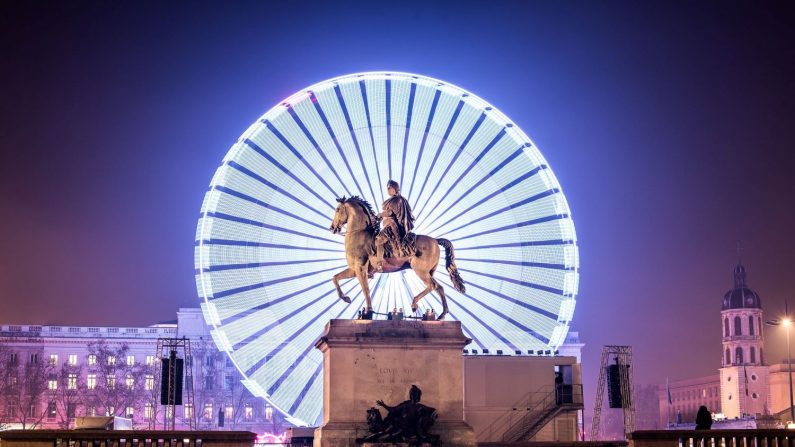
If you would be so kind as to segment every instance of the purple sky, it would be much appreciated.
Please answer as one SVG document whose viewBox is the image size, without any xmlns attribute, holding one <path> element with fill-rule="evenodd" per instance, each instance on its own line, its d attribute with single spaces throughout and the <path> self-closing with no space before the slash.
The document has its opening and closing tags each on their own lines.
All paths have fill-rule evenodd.
<svg viewBox="0 0 795 447">
<path fill-rule="evenodd" d="M 585 344 L 586 387 L 592 391 L 602 344 L 633 344 L 638 382 L 653 383 L 715 372 L 720 362 L 720 298 L 731 286 L 737 241 L 741 242 L 750 285 L 760 293 L 768 319 L 781 313 L 785 296 L 795 303 L 795 8 L 792 3 L 612 2 L 428 4 L 402 1 L 345 4 L 276 3 L 76 2 L 0 2 L 0 154 L 0 235 L 0 322 L 88 325 L 145 325 L 174 318 L 177 307 L 198 305 L 193 276 L 193 244 L 196 220 L 207 184 L 228 148 L 251 122 L 290 93 L 327 78 L 358 71 L 387 70 L 415 72 L 445 80 L 476 93 L 502 110 L 534 140 L 556 173 L 571 206 L 581 249 L 581 287 L 574 323 Z M 768 358 L 777 361 L 783 357 L 783 336 L 768 330 Z"/>
</svg>

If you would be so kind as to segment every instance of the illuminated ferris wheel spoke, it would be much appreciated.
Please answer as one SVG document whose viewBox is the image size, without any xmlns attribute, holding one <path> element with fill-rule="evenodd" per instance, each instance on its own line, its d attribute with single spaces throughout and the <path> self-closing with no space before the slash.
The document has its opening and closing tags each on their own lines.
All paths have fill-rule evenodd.
<svg viewBox="0 0 795 447">
<path fill-rule="evenodd" d="M 437 226 L 433 231 L 436 231 L 444 226 L 454 222 L 462 216 L 483 205 L 491 203 L 494 198 L 507 193 L 514 187 L 536 174 L 543 167 L 538 167 L 498 188 L 494 191 L 486 194 L 476 199 L 473 197 L 478 197 L 478 192 L 485 193 L 485 189 L 481 188 L 482 192 L 475 189 L 488 179 L 494 181 L 496 174 L 494 171 L 490 172 L 466 191 L 448 207 L 444 207 L 442 211 L 430 222 L 426 225 L 429 227 L 437 221 L 449 211 L 454 209 L 459 202 L 465 198 L 472 202 L 474 199 L 474 203 L 457 214 Z"/>
<path fill-rule="evenodd" d="M 481 290 L 486 293 L 502 299 L 511 304 L 520 306 L 535 314 L 540 314 L 554 321 L 557 321 L 557 315 L 535 306 L 528 305 L 515 299 L 496 291 L 491 290 L 476 283 L 469 281 L 467 285 L 470 285 Z M 548 343 L 549 339 L 541 335 L 536 331 L 526 327 L 523 329 L 528 329 L 528 333 L 538 340 L 544 343 Z M 474 299 L 469 295 L 463 294 L 466 299 L 481 304 L 478 300 Z M 445 285 L 451 287 L 451 285 L 446 281 L 442 280 Z M 444 276 L 450 278 L 447 274 Z"/>
<path fill-rule="evenodd" d="M 488 325 L 490 330 L 495 330 L 495 334 L 508 345 L 512 344 L 500 334 L 498 335 L 494 327 L 508 322 L 514 325 L 526 334 L 531 334 L 543 343 L 548 343 L 549 339 L 538 334 L 537 332 L 491 305 L 486 303 L 481 299 L 476 298 L 469 294 L 465 293 L 456 293 L 461 296 L 471 304 L 475 304 L 483 310 L 482 315 L 486 318 L 494 319 L 496 316 L 499 320 L 494 324 Z M 465 312 L 469 313 L 470 309 L 461 307 Z M 443 284 L 453 286 L 446 281 L 442 280 Z M 471 315 L 476 318 L 475 313 Z M 477 320 L 482 323 L 480 319 Z"/>
<path fill-rule="evenodd" d="M 412 195 L 414 185 L 416 181 L 417 173 L 420 169 L 420 163 L 423 159 L 423 154 L 425 146 L 435 115 L 441 93 L 441 90 L 436 90 L 434 94 L 434 98 L 432 102 L 430 111 L 419 148 L 418 154 L 413 172 L 412 178 L 407 197 L 411 197 Z"/>
<path fill-rule="evenodd" d="M 327 215 L 312 207 L 304 201 L 282 188 L 270 182 L 263 177 L 244 166 L 232 160 L 227 162 L 228 166 L 242 173 L 259 182 L 290 199 L 297 204 L 313 212 L 322 218 L 327 218 Z"/>
<path fill-rule="evenodd" d="M 227 264 L 215 265 L 202 269 L 205 272 L 212 272 L 226 270 L 235 270 L 252 268 L 280 266 L 286 265 L 305 264 L 323 262 L 329 262 L 331 261 L 338 262 L 339 258 L 331 258 L 329 259 L 307 259 L 283 261 L 273 261 L 238 264 Z"/>
<path fill-rule="evenodd" d="M 321 102 L 313 91 L 309 91 L 308 93 L 317 113 L 322 121 L 336 149 L 346 168 L 358 191 L 360 196 L 365 196 L 356 176 L 354 175 L 349 162 L 328 120 L 321 104 Z"/>
<path fill-rule="evenodd" d="M 443 174 L 449 173 L 453 165 L 458 159 L 472 138 L 479 129 L 486 118 L 486 113 L 481 113 L 479 117 L 463 141 L 459 146 L 453 157 L 448 163 L 445 169 L 441 171 L 443 175 L 437 175 L 438 180 L 417 214 L 417 217 L 424 215 L 424 210 L 431 202 L 434 209 L 438 202 L 434 203 L 431 200 L 447 175 Z"/>
<path fill-rule="evenodd" d="M 475 312 L 467 307 L 472 307 L 471 304 L 467 306 L 462 305 L 457 298 L 453 297 L 454 293 L 452 293 L 447 296 L 448 301 L 452 304 L 458 306 L 459 308 L 466 316 L 461 315 L 464 319 L 460 320 L 463 322 L 469 321 L 468 327 L 479 326 L 479 329 L 486 332 L 481 332 L 481 337 L 486 334 L 490 334 L 493 339 L 498 340 L 507 346 L 514 347 L 512 343 L 496 330 L 488 324 Z M 440 279 L 439 282 L 449 289 L 453 289 L 452 284 Z M 454 294 L 461 295 L 464 299 L 469 298 L 471 299 L 467 301 L 476 302 L 478 301 L 472 299 L 465 294 L 456 293 Z M 493 344 L 488 342 L 487 341 L 485 345 Z M 478 324 L 473 324 L 472 320 Z"/>
<path fill-rule="evenodd" d="M 381 185 L 385 184 L 382 180 L 376 147 L 375 140 L 373 133 L 371 117 L 368 101 L 366 84 L 364 80 L 360 80 L 358 84 L 360 88 L 366 119 L 367 128 L 370 140 L 371 147 L 373 155 L 373 160 L 375 164 L 375 170 L 377 178 L 377 183 L 378 187 L 377 189 L 380 193 L 380 202 L 377 197 L 374 196 L 375 204 L 381 203 L 385 200 Z"/>
<path fill-rule="evenodd" d="M 343 245 L 343 243 L 338 240 L 331 239 L 327 237 L 319 236 L 312 234 L 291 229 L 254 220 L 222 213 L 215 212 L 213 213 L 207 213 L 205 217 L 208 217 L 230 221 L 252 226 L 259 227 L 284 233 L 291 234 L 339 245 Z"/>
<path fill-rule="evenodd" d="M 286 104 L 286 109 L 293 121 L 299 128 L 315 150 L 315 152 L 325 163 L 328 168 L 335 176 L 342 188 L 349 194 L 350 193 L 338 173 L 334 168 L 313 136 L 307 129 L 305 125 L 291 104 Z M 295 146 L 286 139 L 276 128 L 272 123 L 267 120 L 261 120 L 268 128 L 294 156 L 302 162 L 313 174 L 331 193 L 335 198 L 339 195 L 315 169 L 306 159 L 304 154 L 298 151 Z"/>
<path fill-rule="evenodd" d="M 340 300 L 330 278 L 346 267 L 343 237 L 330 235 L 328 227 L 337 205 L 332 198 L 355 193 L 368 199 L 377 210 L 385 198 L 385 180 L 398 180 L 417 217 L 415 232 L 451 240 L 468 290 L 462 295 L 453 289 L 441 259 L 435 279 L 445 290 L 450 319 L 459 319 L 475 350 L 555 350 L 565 338 L 576 301 L 578 260 L 576 238 L 567 203 L 553 174 L 533 143 L 513 123 L 482 100 L 455 86 L 424 77 L 398 73 L 367 73 L 330 80 L 304 89 L 262 115 L 233 145 L 213 179 L 202 206 L 195 242 L 197 289 L 205 302 L 207 322 L 253 392 L 299 423 L 316 424 L 322 417 L 322 354 L 313 347 L 329 318 L 354 318 L 366 301 L 356 279 L 341 281 L 342 292 L 353 298 L 351 305 Z M 399 307 L 410 317 L 412 300 L 428 286 L 414 273 L 383 274 L 370 283 L 374 309 L 381 315 Z M 417 306 L 423 311 L 441 306 L 441 295 L 432 289 Z"/>
<path fill-rule="evenodd" d="M 271 156 L 258 145 L 249 139 L 244 139 L 243 143 L 253 150 L 259 155 L 264 158 L 279 169 L 286 175 L 304 188 L 308 192 L 316 197 L 320 202 L 325 204 L 333 210 L 335 207 L 322 196 L 315 191 L 316 190 L 308 185 L 280 162 Z M 300 156 L 299 160 L 305 163 L 306 167 L 317 176 L 317 174 L 313 168 Z M 328 188 L 330 192 L 334 195 L 334 192 L 329 185 L 324 183 Z"/>
<path fill-rule="evenodd" d="M 438 237 L 442 237 L 473 225 L 478 225 L 483 221 L 507 212 L 516 212 L 521 207 L 532 203 L 553 195 L 560 191 L 556 189 L 551 189 L 525 199 L 488 213 L 482 216 L 470 218 L 457 227 L 438 234 Z"/>
<path fill-rule="evenodd" d="M 349 134 L 351 137 L 356 150 L 356 153 L 362 169 L 362 174 L 368 171 L 363 158 L 361 149 L 350 115 L 341 91 L 338 84 L 334 88 L 338 101 L 346 122 Z M 369 188 L 371 195 L 368 197 L 375 201 L 376 197 L 369 175 L 365 180 Z"/>
<path fill-rule="evenodd" d="M 463 172 L 458 175 L 456 179 L 450 184 L 437 202 L 428 212 L 428 216 L 431 216 L 437 208 L 443 210 L 450 207 L 442 205 L 454 189 L 469 173 L 480 161 L 502 138 L 506 134 L 506 130 L 504 127 L 480 152 Z"/>
<path fill-rule="evenodd" d="M 413 205 L 413 209 L 417 207 L 419 199 L 424 191 L 428 181 L 438 160 L 443 148 L 447 142 L 451 132 L 457 121 L 461 111 L 465 104 L 463 100 L 459 99 L 456 108 L 451 117 L 445 132 L 439 143 L 434 156 L 430 164 L 427 175 L 424 178 L 422 186 L 419 191 Z"/>
<path fill-rule="evenodd" d="M 220 186 L 214 186 L 212 190 L 221 192 L 232 197 L 246 201 L 259 206 L 265 209 L 271 210 L 283 214 L 296 220 L 316 227 L 323 228 L 315 222 L 313 222 L 308 219 L 300 217 L 297 215 L 253 197 L 228 187 Z"/>
<path fill-rule="evenodd" d="M 462 200 L 474 193 L 482 184 L 488 180 L 493 180 L 504 167 L 523 153 L 523 146 L 515 151 L 489 172 L 484 175 L 468 189 L 461 194 L 448 206 L 444 207 L 436 217 L 425 226 L 429 227 L 439 219 L 456 206 Z M 462 211 L 454 217 L 449 219 L 444 223 L 438 226 L 437 229 L 455 220 L 466 212 Z M 488 195 L 470 207 L 473 208 L 488 200 Z M 505 191 L 506 188 L 501 188 L 490 195 L 494 196 Z"/>
</svg>

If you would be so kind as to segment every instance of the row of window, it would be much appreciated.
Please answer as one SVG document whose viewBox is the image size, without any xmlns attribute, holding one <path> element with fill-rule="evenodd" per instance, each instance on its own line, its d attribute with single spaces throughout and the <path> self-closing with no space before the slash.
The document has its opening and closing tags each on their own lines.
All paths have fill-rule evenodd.
<svg viewBox="0 0 795 447">
<path fill-rule="evenodd" d="M 725 365 L 738 364 L 745 364 L 744 351 L 741 347 L 735 347 L 735 354 L 734 363 L 732 363 L 731 354 L 731 350 L 728 348 L 726 348 L 725 353 Z M 756 357 L 756 347 L 751 346 L 749 350 L 749 363 L 753 364 L 757 362 Z M 759 358 L 760 363 L 763 363 L 763 350 L 764 349 L 760 348 Z"/>
<path fill-rule="evenodd" d="M 69 354 L 66 359 L 66 364 L 70 366 L 78 366 L 78 354 Z M 86 361 L 87 365 L 92 366 L 97 365 L 97 355 L 91 354 L 86 356 Z M 14 365 L 19 365 L 19 358 L 17 353 L 11 353 L 8 357 L 9 364 Z M 37 364 L 39 361 L 39 353 L 31 353 L 28 358 L 28 363 L 33 364 Z M 134 355 L 127 355 L 125 359 L 126 366 L 133 366 L 137 363 Z M 53 365 L 58 365 L 59 359 L 59 354 L 49 354 L 49 363 Z M 117 364 L 117 360 L 116 356 L 109 356 L 105 359 L 107 366 L 113 366 Z M 149 355 L 145 357 L 145 364 L 152 367 L 155 363 L 155 356 Z"/>
<path fill-rule="evenodd" d="M 680 401 L 688 400 L 701 399 L 711 397 L 719 396 L 719 389 L 716 387 L 711 387 L 707 388 L 703 388 L 699 390 L 691 390 L 672 392 L 671 394 L 673 402 Z"/>
<path fill-rule="evenodd" d="M 74 373 L 69 373 L 65 379 L 65 384 L 68 389 L 73 390 L 78 388 L 78 374 Z M 96 389 L 98 382 L 98 375 L 94 373 L 86 374 L 86 388 L 90 390 Z M 144 390 L 153 390 L 155 385 L 154 375 L 150 374 L 146 374 L 144 378 Z M 59 386 L 59 380 L 56 374 L 51 374 L 48 378 L 48 390 L 57 390 Z M 117 380 L 116 375 L 111 374 L 105 376 L 105 386 L 109 389 L 115 389 Z M 232 390 L 236 382 L 235 377 L 227 374 L 224 378 L 224 390 Z M 207 375 L 204 379 L 204 390 L 212 390 L 215 386 L 215 377 Z M 125 378 L 124 382 L 127 389 L 131 390 L 135 389 L 136 381 L 134 377 L 128 374 Z M 7 384 L 14 387 L 17 383 L 17 376 L 12 374 L 7 377 Z M 188 391 L 193 389 L 193 381 L 185 381 L 185 387 Z"/>
<path fill-rule="evenodd" d="M 78 366 L 78 354 L 69 354 L 66 359 L 66 364 L 70 366 Z M 86 356 L 86 364 L 90 366 L 97 365 L 98 360 L 96 355 L 90 354 Z M 148 354 L 145 358 L 145 364 L 148 366 L 155 366 L 156 357 Z M 17 353 L 11 353 L 8 358 L 11 365 L 18 365 L 19 358 Z M 134 355 L 127 355 L 125 361 L 126 366 L 133 366 L 137 363 Z M 39 361 L 39 353 L 33 353 L 29 355 L 28 362 L 36 365 Z M 49 354 L 49 363 L 53 365 L 58 365 L 59 358 L 59 354 Z M 116 356 L 109 356 L 104 360 L 108 366 L 113 366 L 117 364 L 117 360 Z M 215 358 L 212 356 L 205 356 L 205 366 L 214 366 Z M 233 366 L 228 358 L 226 364 L 227 368 Z M 186 362 L 188 366 L 192 365 L 190 356 Z"/>
<path fill-rule="evenodd" d="M 74 373 L 69 373 L 65 380 L 67 389 L 75 391 L 78 387 L 78 375 Z M 96 389 L 97 385 L 97 374 L 88 374 L 86 377 L 86 388 L 90 390 Z M 154 376 L 150 374 L 146 374 L 144 380 L 144 390 L 154 390 Z M 48 379 L 48 389 L 53 391 L 58 389 L 59 385 L 59 381 L 56 375 L 50 375 Z M 109 389 L 115 389 L 117 379 L 115 375 L 107 375 L 105 378 L 105 386 Z M 135 389 L 136 382 L 134 377 L 127 375 L 125 378 L 125 387 L 129 390 Z M 9 385 L 16 385 L 16 376 L 9 376 Z"/>
<path fill-rule="evenodd" d="M 254 409 L 253 404 L 247 403 L 242 408 L 242 418 L 249 421 L 254 419 Z M 205 403 L 201 417 L 209 421 L 214 419 L 215 415 L 212 403 Z M 58 413 L 57 403 L 54 401 L 50 401 L 47 406 L 47 411 L 46 415 L 47 419 L 55 419 Z M 9 418 L 17 418 L 17 407 L 16 402 L 9 402 L 6 407 L 5 416 Z M 144 404 L 144 411 L 143 416 L 144 420 L 151 420 L 154 416 L 155 407 L 150 403 Z M 67 403 L 65 408 L 66 412 L 66 417 L 71 419 L 76 416 L 76 404 L 72 403 Z M 184 419 L 189 419 L 193 417 L 193 405 L 187 404 L 182 407 Z M 234 416 L 234 407 L 226 404 L 223 408 L 225 418 L 231 420 Z M 128 418 L 133 418 L 135 414 L 135 410 L 133 406 L 129 406 L 124 409 L 123 415 Z M 265 419 L 270 422 L 273 417 L 273 408 L 268 404 L 265 409 Z M 97 407 L 92 406 L 85 409 L 85 416 L 98 416 Z M 116 410 L 112 405 L 105 409 L 104 416 L 116 415 Z M 165 406 L 166 418 L 170 418 L 173 416 L 174 406 Z M 37 406 L 34 404 L 30 406 L 28 415 L 33 415 L 37 414 Z"/>
<path fill-rule="evenodd" d="M 733 325 L 734 329 L 734 335 L 737 336 L 743 335 L 742 324 L 742 320 L 740 316 L 735 316 Z M 748 316 L 748 335 L 755 336 L 755 322 L 753 316 Z M 729 337 L 731 333 L 730 330 L 729 318 L 724 318 L 724 337 Z M 761 328 L 761 317 L 757 317 L 757 327 Z"/>
</svg>

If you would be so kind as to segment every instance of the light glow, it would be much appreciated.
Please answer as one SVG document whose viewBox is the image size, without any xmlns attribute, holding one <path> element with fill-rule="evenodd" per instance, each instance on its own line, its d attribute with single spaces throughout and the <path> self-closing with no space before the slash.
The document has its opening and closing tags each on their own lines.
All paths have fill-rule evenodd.
<svg viewBox="0 0 795 447">
<path fill-rule="evenodd" d="M 466 295 L 453 290 L 442 259 L 435 277 L 446 290 L 451 319 L 460 320 L 473 349 L 505 352 L 554 351 L 565 340 L 576 302 L 579 261 L 575 230 L 568 205 L 557 179 L 538 149 L 516 125 L 486 101 L 443 81 L 410 74 L 377 72 L 351 75 L 319 83 L 301 91 L 274 107 L 248 128 L 228 152 L 214 176 L 204 200 L 196 234 L 195 258 L 196 280 L 204 315 L 215 341 L 245 378 L 242 383 L 254 394 L 264 398 L 297 425 L 317 425 L 322 417 L 322 354 L 313 347 L 330 318 L 354 318 L 365 300 L 356 281 L 342 281 L 342 289 L 354 301 L 349 305 L 338 299 L 330 277 L 346 267 L 343 239 L 328 230 L 338 197 L 360 195 L 380 210 L 387 179 L 398 180 L 417 217 L 415 233 L 450 239 L 456 249 L 456 262 L 467 285 Z M 370 283 L 375 311 L 383 313 L 395 308 L 410 309 L 411 298 L 424 287 L 411 271 L 377 276 Z M 420 305 L 420 313 L 431 307 L 441 313 L 440 297 L 430 293 Z"/>
</svg>

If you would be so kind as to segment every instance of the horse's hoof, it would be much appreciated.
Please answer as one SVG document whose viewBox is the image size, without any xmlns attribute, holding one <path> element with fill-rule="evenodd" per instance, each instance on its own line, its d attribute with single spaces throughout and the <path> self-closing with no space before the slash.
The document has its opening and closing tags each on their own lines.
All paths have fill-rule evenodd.
<svg viewBox="0 0 795 447">
<path fill-rule="evenodd" d="M 445 318 L 446 314 L 446 312 L 444 312 L 440 314 L 437 318 L 437 320 L 443 320 Z"/>
<path fill-rule="evenodd" d="M 418 306 L 417 304 L 413 304 L 412 303 L 411 308 L 413 312 L 417 312 Z"/>
<path fill-rule="evenodd" d="M 344 300 L 343 301 L 350 304 L 352 302 L 350 298 L 348 296 L 344 296 L 340 298 L 342 299 L 340 300 Z"/>
</svg>

